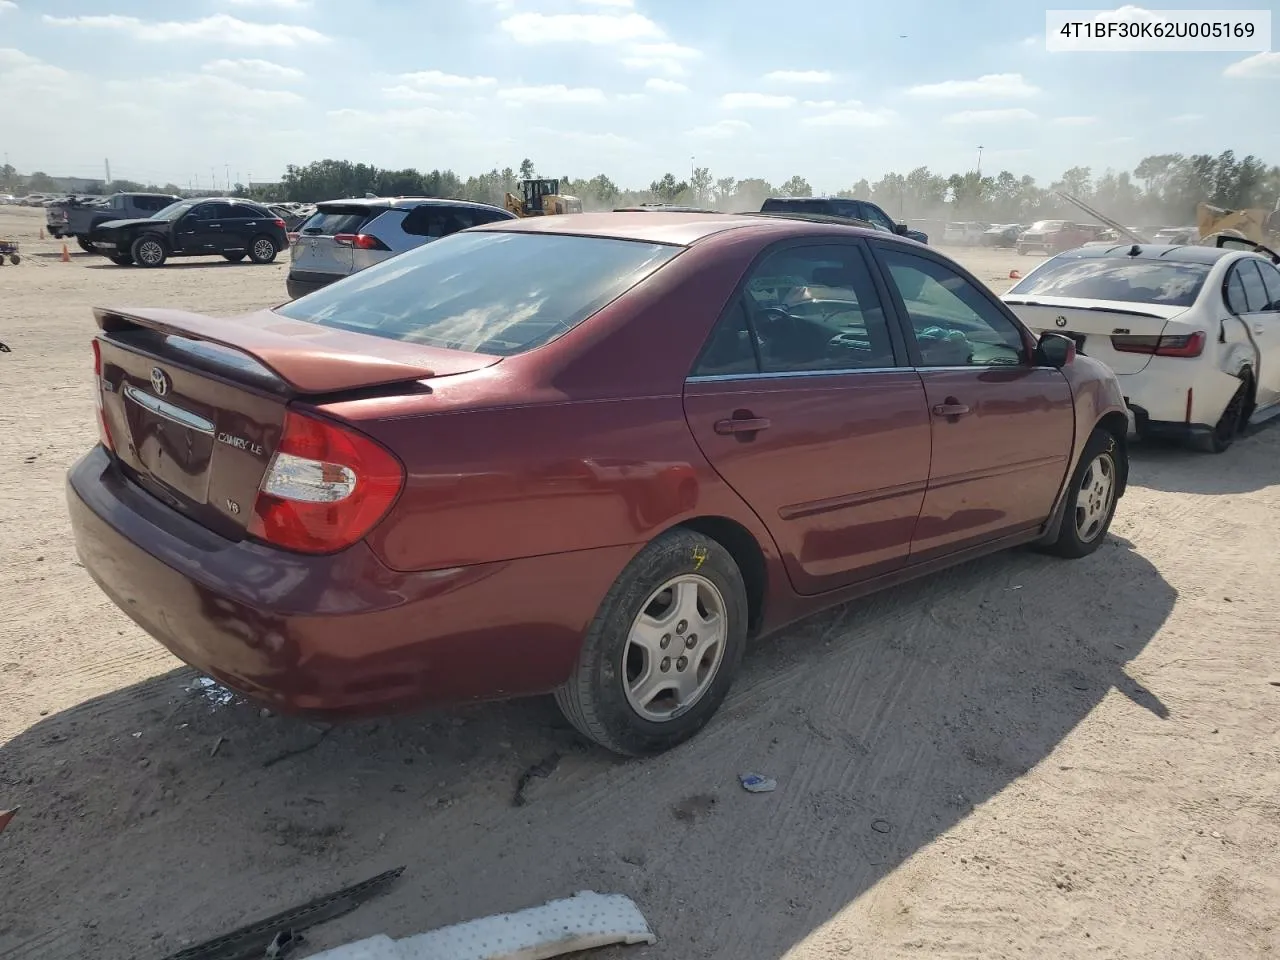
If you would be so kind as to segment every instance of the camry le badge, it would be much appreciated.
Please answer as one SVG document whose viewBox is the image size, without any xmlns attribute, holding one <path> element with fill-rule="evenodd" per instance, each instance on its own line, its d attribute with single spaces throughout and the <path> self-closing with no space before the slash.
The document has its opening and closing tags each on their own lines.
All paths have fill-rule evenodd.
<svg viewBox="0 0 1280 960">
<path fill-rule="evenodd" d="M 150 380 L 152 388 L 156 395 L 163 396 L 167 393 L 170 387 L 170 380 L 167 374 L 161 369 L 157 367 L 153 367 L 150 374 Z"/>
</svg>

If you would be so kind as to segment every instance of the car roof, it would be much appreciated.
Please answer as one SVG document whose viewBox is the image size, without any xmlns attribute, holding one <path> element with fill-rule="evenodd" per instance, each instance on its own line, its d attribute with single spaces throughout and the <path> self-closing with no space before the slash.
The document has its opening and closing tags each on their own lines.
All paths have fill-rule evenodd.
<svg viewBox="0 0 1280 960">
<path fill-rule="evenodd" d="M 424 197 L 378 197 L 376 198 L 355 198 L 320 201 L 316 203 L 317 210 L 334 206 L 396 209 L 409 208 L 426 205 L 478 208 L 488 210 L 503 209 L 490 204 L 459 199 Z"/>
<path fill-rule="evenodd" d="M 1254 251 L 1228 247 L 1205 246 L 1194 244 L 1141 244 L 1125 243 L 1106 246 L 1092 246 L 1082 247 L 1059 254 L 1057 258 L 1074 259 L 1097 259 L 1101 258 L 1154 260 L 1159 259 L 1212 265 L 1224 257 L 1236 254 L 1256 255 Z M 1130 254 L 1136 245 L 1139 251 L 1136 255 Z"/>
<path fill-rule="evenodd" d="M 586 236 L 688 246 L 713 236 L 731 231 L 756 230 L 778 239 L 794 236 L 829 234 L 835 232 L 886 239 L 891 235 L 849 224 L 765 215 L 715 213 L 711 214 L 658 211 L 631 212 L 589 213 L 499 221 L 474 227 L 472 231 L 523 232 Z"/>
</svg>

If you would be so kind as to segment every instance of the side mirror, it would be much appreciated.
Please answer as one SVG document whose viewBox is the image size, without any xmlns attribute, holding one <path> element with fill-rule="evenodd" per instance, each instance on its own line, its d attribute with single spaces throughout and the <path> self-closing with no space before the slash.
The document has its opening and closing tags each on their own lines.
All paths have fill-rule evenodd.
<svg viewBox="0 0 1280 960">
<path fill-rule="evenodd" d="M 1045 333 L 1040 338 L 1037 345 L 1036 356 L 1037 364 L 1060 369 L 1072 363 L 1076 355 L 1076 343 L 1070 338 L 1061 334 Z"/>
<path fill-rule="evenodd" d="M 896 222 L 894 226 L 894 233 L 900 236 L 905 236 L 908 232 L 909 229 L 907 223 Z"/>
</svg>

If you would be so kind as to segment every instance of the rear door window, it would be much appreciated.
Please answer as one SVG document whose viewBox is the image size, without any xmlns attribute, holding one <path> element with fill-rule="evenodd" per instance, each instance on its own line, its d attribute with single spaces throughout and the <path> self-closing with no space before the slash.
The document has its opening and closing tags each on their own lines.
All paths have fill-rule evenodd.
<svg viewBox="0 0 1280 960">
<path fill-rule="evenodd" d="M 579 236 L 494 231 L 454 234 L 379 263 L 344 280 L 276 309 L 281 315 L 306 322 L 423 345 L 500 356 L 511 356 L 542 345 L 569 331 L 678 255 L 683 248 L 668 244 Z"/>
<path fill-rule="evenodd" d="M 422 205 L 409 212 L 400 226 L 406 234 L 436 239 L 452 234 L 476 225 L 475 216 L 469 208 L 452 207 L 436 205 Z"/>
<path fill-rule="evenodd" d="M 1260 262 L 1256 264 L 1262 275 L 1268 303 L 1264 309 L 1268 311 L 1280 312 L 1280 270 L 1270 263 Z"/>
<path fill-rule="evenodd" d="M 1257 263 L 1253 260 L 1245 260 L 1237 264 L 1249 312 L 1253 313 L 1264 311 L 1269 300 L 1265 288 L 1261 273 L 1257 268 Z"/>
<path fill-rule="evenodd" d="M 372 209 L 365 206 L 327 207 L 317 210 L 300 228 L 300 233 L 311 236 L 333 236 L 339 234 L 358 233 L 361 227 L 370 219 L 384 212 L 386 208 L 381 207 Z"/>
</svg>

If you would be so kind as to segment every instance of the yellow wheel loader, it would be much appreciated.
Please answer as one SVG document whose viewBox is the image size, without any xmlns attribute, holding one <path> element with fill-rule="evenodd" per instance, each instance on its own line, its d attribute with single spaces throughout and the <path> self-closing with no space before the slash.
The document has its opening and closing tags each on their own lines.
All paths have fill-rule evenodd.
<svg viewBox="0 0 1280 960">
<path fill-rule="evenodd" d="M 1238 210 L 1229 210 L 1202 202 L 1197 205 L 1197 226 L 1201 240 L 1219 234 L 1246 239 L 1259 244 L 1274 246 L 1280 239 L 1280 204 L 1274 213 L 1261 208 L 1253 208 Z"/>
<path fill-rule="evenodd" d="M 521 196 L 508 192 L 505 196 L 505 208 L 518 217 L 545 216 L 567 214 L 579 214 L 583 212 L 581 200 L 576 197 L 559 194 L 560 181 L 556 179 L 529 179 L 520 181 Z"/>
</svg>

